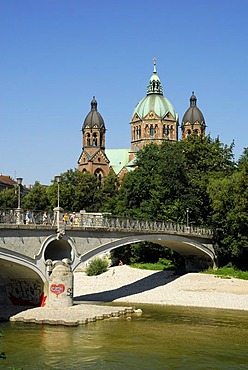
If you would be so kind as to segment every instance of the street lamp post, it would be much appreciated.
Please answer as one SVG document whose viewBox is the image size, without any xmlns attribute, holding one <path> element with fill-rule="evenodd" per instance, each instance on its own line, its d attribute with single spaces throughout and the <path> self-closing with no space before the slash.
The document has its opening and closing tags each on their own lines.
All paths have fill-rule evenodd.
<svg viewBox="0 0 248 370">
<path fill-rule="evenodd" d="M 22 223 L 22 219 L 21 214 L 22 214 L 21 205 L 21 187 L 23 178 L 19 177 L 18 179 L 17 177 L 18 191 L 18 206 L 16 212 L 16 222 L 17 224 L 21 224 Z"/>
<path fill-rule="evenodd" d="M 189 208 L 186 208 L 186 226 L 188 229 L 189 225 Z"/>
<path fill-rule="evenodd" d="M 57 233 L 61 232 L 60 231 L 60 189 L 61 177 L 62 176 L 59 175 L 55 176 L 55 180 L 57 183 L 57 206 L 54 210 L 56 211 L 57 225 Z"/>
</svg>

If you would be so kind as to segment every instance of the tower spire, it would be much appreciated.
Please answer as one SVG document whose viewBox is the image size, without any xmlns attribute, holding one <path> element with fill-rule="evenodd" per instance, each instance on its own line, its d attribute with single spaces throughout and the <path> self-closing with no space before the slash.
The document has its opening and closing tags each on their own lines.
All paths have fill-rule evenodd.
<svg viewBox="0 0 248 370">
<path fill-rule="evenodd" d="M 153 73 L 150 79 L 149 84 L 147 87 L 147 95 L 154 94 L 164 95 L 163 94 L 163 88 L 159 78 L 157 74 L 156 67 L 157 58 L 155 56 L 153 59 Z"/>
</svg>

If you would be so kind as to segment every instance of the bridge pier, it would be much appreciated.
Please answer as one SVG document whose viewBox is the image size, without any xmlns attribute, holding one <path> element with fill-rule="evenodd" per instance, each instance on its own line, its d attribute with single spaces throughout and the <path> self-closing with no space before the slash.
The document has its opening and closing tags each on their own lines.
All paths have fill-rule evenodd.
<svg viewBox="0 0 248 370">
<path fill-rule="evenodd" d="M 73 305 L 73 274 L 70 267 L 70 261 L 55 261 L 53 264 L 53 269 L 49 278 L 49 287 L 47 307 L 50 308 L 56 309 L 69 307 Z"/>
<path fill-rule="evenodd" d="M 197 272 L 205 270 L 209 268 L 214 268 L 215 264 L 214 261 L 212 261 L 201 256 L 193 255 L 190 255 L 186 256 L 182 256 L 184 257 L 185 265 L 185 272 L 189 273 L 190 272 Z"/>
</svg>

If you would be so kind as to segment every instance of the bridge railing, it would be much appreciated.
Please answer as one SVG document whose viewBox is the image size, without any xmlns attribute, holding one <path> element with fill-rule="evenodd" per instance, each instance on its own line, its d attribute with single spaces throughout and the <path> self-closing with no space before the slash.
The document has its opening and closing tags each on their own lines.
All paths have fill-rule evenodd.
<svg viewBox="0 0 248 370">
<path fill-rule="evenodd" d="M 139 219 L 133 219 L 118 217 L 114 217 L 110 214 L 79 212 L 81 213 L 73 213 L 68 215 L 68 221 L 65 221 L 62 213 L 59 224 L 61 228 L 65 228 L 69 227 L 74 228 L 80 227 L 87 228 L 101 228 L 115 230 L 122 230 L 156 232 L 169 232 L 183 234 L 191 234 L 205 236 L 212 236 L 212 230 L 204 228 L 200 228 L 192 225 L 188 227 L 182 224 L 162 221 L 154 221 Z M 15 210 L 8 210 L 6 211 L 0 210 L 0 224 L 16 224 L 14 223 L 41 225 L 57 225 L 56 216 L 53 212 L 31 211 L 24 213 L 18 219 L 18 215 Z M 29 212 L 30 217 L 27 216 Z"/>
<path fill-rule="evenodd" d="M 137 219 L 133 219 L 108 217 L 104 217 L 102 221 L 102 226 L 112 229 L 126 229 L 138 231 L 142 231 L 146 230 L 147 231 L 161 232 L 170 231 L 168 232 L 186 233 L 211 236 L 212 234 L 212 230 L 204 228 L 200 228 L 192 225 L 188 227 L 186 225 L 175 223 L 168 223 L 164 221 L 153 221 Z"/>
<path fill-rule="evenodd" d="M 33 211 L 29 211 L 25 212 L 22 210 L 18 210 L 14 209 L 16 210 L 0 210 L 0 224 L 33 224 L 37 225 L 42 224 L 48 224 L 53 225 L 54 221 L 54 214 L 53 212 Z M 46 214 L 46 218 L 45 219 L 44 214 Z"/>
</svg>

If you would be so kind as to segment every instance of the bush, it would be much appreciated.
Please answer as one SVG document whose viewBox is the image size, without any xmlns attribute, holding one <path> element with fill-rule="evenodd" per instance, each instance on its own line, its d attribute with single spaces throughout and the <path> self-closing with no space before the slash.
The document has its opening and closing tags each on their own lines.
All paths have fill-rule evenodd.
<svg viewBox="0 0 248 370">
<path fill-rule="evenodd" d="M 106 259 L 102 259 L 98 257 L 97 257 L 90 262 L 85 271 L 88 276 L 93 276 L 98 275 L 107 271 L 108 269 L 108 262 Z"/>
</svg>

